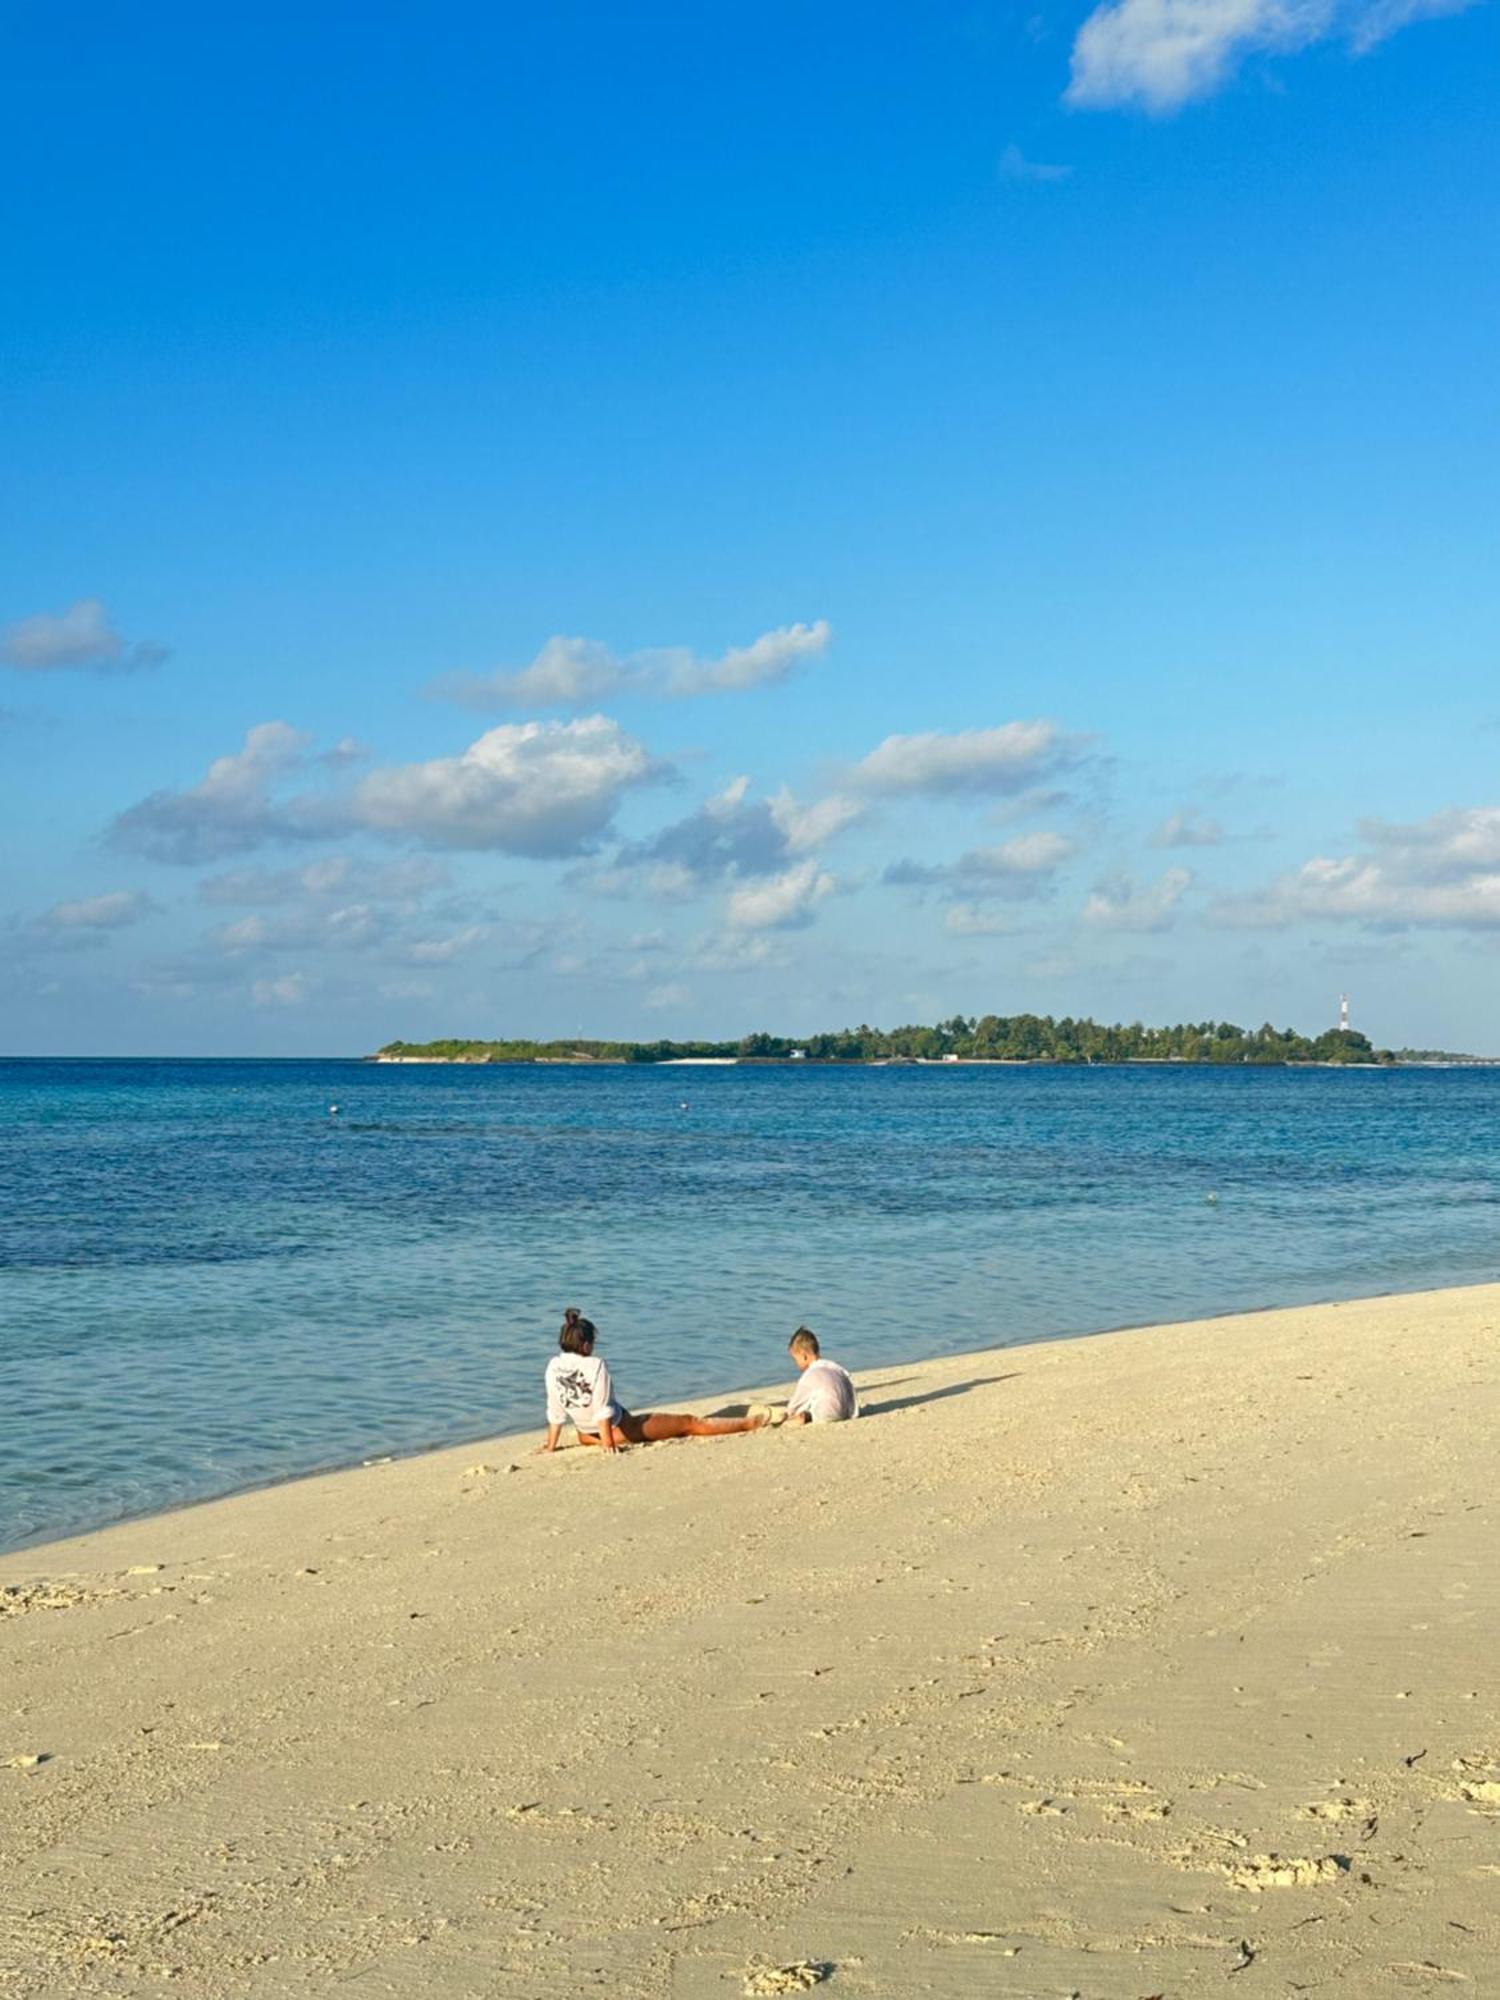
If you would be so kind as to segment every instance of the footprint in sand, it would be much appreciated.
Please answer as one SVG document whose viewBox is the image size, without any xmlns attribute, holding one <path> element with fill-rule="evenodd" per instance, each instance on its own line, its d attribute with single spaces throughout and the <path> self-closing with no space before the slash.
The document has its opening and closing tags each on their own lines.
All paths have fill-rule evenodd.
<svg viewBox="0 0 1500 2000">
<path fill-rule="evenodd" d="M 1369 1801 L 1349 1796 L 1343 1796 L 1331 1800 L 1313 1801 L 1298 1809 L 1297 1817 L 1301 1819 L 1328 1822 L 1341 1822 L 1356 1819 L 1369 1819 L 1374 1811 Z"/>
</svg>

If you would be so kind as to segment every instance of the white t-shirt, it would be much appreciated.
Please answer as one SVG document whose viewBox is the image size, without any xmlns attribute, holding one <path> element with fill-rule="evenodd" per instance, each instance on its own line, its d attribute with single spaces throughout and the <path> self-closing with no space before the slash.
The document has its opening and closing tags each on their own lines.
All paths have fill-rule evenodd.
<svg viewBox="0 0 1500 2000">
<path fill-rule="evenodd" d="M 859 1413 L 857 1390 L 851 1376 L 841 1365 L 825 1358 L 819 1358 L 811 1363 L 802 1374 L 787 1406 L 788 1416 L 804 1414 L 814 1423 L 840 1421 L 857 1417 Z"/>
<path fill-rule="evenodd" d="M 613 1423 L 623 1414 L 622 1407 L 613 1397 L 609 1368 L 601 1356 L 559 1352 L 548 1362 L 545 1372 L 548 1425 L 571 1422 L 578 1431 L 597 1432 L 605 1419 Z"/>
</svg>

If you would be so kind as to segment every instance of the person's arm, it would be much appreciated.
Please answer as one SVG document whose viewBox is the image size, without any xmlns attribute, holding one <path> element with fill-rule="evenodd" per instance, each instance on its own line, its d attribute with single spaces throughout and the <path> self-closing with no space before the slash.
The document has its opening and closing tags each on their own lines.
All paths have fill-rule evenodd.
<svg viewBox="0 0 1500 2000">
<path fill-rule="evenodd" d="M 622 1440 L 614 1428 L 613 1413 L 616 1408 L 608 1365 L 600 1357 L 594 1385 L 594 1409 L 597 1413 L 597 1425 L 600 1444 L 606 1452 L 613 1453 L 617 1451 Z"/>
<path fill-rule="evenodd" d="M 537 1449 L 547 1454 L 556 1451 L 567 1414 L 554 1380 L 550 1364 L 544 1378 L 547 1404 L 547 1437 L 545 1443 Z"/>
</svg>

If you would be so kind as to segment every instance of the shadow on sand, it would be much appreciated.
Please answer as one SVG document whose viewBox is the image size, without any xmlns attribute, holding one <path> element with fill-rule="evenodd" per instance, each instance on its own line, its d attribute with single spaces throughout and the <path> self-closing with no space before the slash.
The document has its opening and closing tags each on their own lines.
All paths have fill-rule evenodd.
<svg viewBox="0 0 1500 2000">
<path fill-rule="evenodd" d="M 880 1401 L 861 1400 L 861 1418 L 884 1415 L 965 1394 L 983 1386 L 1019 1379 L 1020 1371 L 986 1377 L 980 1377 L 954 1383 L 920 1394 Z"/>
<path fill-rule="evenodd" d="M 872 1396 L 916 1378 L 910 1376 L 894 1378 L 865 1386 L 861 1393 L 861 1418 L 886 1415 L 968 1393 L 980 1387 L 1018 1379 L 1021 1371 L 1013 1371 L 1005 1374 L 975 1378 L 947 1385 L 924 1393 L 884 1400 L 868 1400 Z M 724 1418 L 744 1417 L 752 1406 L 742 1401 L 724 1405 L 710 1412 L 711 1416 Z"/>
</svg>

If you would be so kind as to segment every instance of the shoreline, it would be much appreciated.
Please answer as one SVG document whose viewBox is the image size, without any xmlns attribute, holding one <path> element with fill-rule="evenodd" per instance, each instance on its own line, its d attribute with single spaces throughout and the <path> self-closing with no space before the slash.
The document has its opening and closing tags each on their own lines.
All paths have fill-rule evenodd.
<svg viewBox="0 0 1500 2000">
<path fill-rule="evenodd" d="M 860 1370 L 866 1414 L 854 1424 L 599 1454 L 524 1455 L 531 1432 L 293 1481 L 113 1526 L 1 1559 L 0 1843 L 11 1891 L 0 1914 L 0 1989 L 22 2000 L 127 1996 L 176 1980 L 199 2000 L 286 2000 L 340 1989 L 445 2000 L 536 2000 L 592 1988 L 626 2000 L 708 2000 L 827 1987 L 831 2000 L 1193 1996 L 1252 1966 L 1268 1992 L 1316 1987 L 1386 2000 L 1438 1982 L 1481 1990 L 1500 1953 L 1500 1700 L 1491 1659 L 1500 1603 L 1491 1458 L 1500 1408 L 1500 1284 L 1486 1284 L 1167 1324 Z"/>
<path fill-rule="evenodd" d="M 60 1535 L 47 1534 L 0 1545 L 0 1568 L 11 1558 L 42 1552 L 114 1530 L 188 1514 L 216 1504 L 389 1465 L 420 1463 L 447 1452 L 523 1449 L 545 1429 L 539 1424 L 513 1430 L 478 1429 L 418 1447 L 374 1453 L 370 1457 L 333 1459 L 299 1471 L 249 1480 L 216 1492 L 115 1515 Z M 1347 1294 L 1304 1301 L 1279 1300 L 1199 1314 L 1190 1322 L 1149 1320 L 1123 1321 L 1070 1333 L 1023 1334 L 1006 1344 L 897 1358 L 854 1371 L 856 1382 L 891 1368 L 920 1368 L 1027 1351 L 1038 1346 L 1067 1345 L 1184 1326 L 1209 1327 L 1226 1320 L 1251 1319 L 1287 1311 L 1324 1311 L 1386 1299 L 1481 1291 L 1500 1280 L 1481 1280 Z M 702 1415 L 721 1405 L 784 1400 L 787 1383 L 761 1383 L 672 1397 L 670 1406 Z"/>
</svg>

